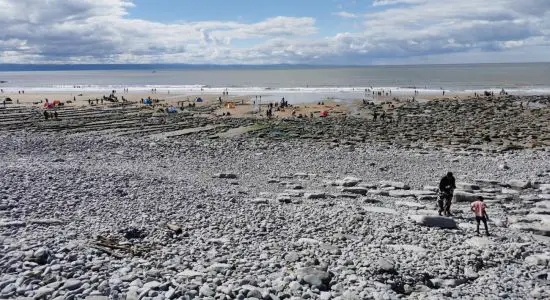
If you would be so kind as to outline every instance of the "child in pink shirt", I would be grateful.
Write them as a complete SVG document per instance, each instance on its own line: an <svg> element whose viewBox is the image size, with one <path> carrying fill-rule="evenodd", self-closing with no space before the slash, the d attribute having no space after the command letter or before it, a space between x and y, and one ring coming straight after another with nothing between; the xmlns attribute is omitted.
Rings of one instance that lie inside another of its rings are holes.
<svg viewBox="0 0 550 300"><path fill-rule="evenodd" d="M480 234L479 229L481 220L484 224L486 235L489 236L488 226L487 224L488 216L486 212L487 205L483 202L483 198L482 196L478 196L478 200L472 203L471 206L471 210L474 212L477 224L477 231L476 231L478 235Z"/></svg>

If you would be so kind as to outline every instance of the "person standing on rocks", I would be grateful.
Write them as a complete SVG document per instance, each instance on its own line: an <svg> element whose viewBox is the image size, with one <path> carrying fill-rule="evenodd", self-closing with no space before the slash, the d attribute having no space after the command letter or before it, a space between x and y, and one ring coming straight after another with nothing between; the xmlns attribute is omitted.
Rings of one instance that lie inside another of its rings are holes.
<svg viewBox="0 0 550 300"><path fill-rule="evenodd" d="M455 183L455 179L452 172L448 172L441 180L439 186L439 194L438 201L439 211L439 215L442 215L442 211L446 216L451 216L450 208L454 190L456 187Z"/></svg>
<svg viewBox="0 0 550 300"><path fill-rule="evenodd" d="M488 221L488 216L486 212L487 205L483 202L483 198L482 196L478 196L477 200L471 204L471 210L474 212L476 220L477 225L476 230L477 235L481 234L480 233L479 229L480 225L480 222L483 222L486 234L488 236L490 235L488 230L487 219Z"/></svg>

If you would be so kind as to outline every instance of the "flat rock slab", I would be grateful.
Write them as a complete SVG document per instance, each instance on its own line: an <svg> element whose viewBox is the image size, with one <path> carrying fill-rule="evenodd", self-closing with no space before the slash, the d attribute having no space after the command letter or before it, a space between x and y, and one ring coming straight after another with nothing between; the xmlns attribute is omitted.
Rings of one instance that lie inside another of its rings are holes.
<svg viewBox="0 0 550 300"><path fill-rule="evenodd" d="M5 227L22 227L26 226L26 223L21 221L0 221L0 228Z"/></svg>
<svg viewBox="0 0 550 300"><path fill-rule="evenodd" d="M398 212L394 209L384 207L374 206L363 206L363 209L368 212L379 213L387 214L391 214L396 215Z"/></svg>
<svg viewBox="0 0 550 300"><path fill-rule="evenodd" d="M269 199L263 198L253 198L255 199L251 199L250 202L254 204L267 204L269 203Z"/></svg>
<svg viewBox="0 0 550 300"><path fill-rule="evenodd" d="M543 209L550 209L550 200L543 200L545 201L541 201L535 204L535 207Z"/></svg>
<svg viewBox="0 0 550 300"><path fill-rule="evenodd" d="M456 185L457 189L464 190L468 190L472 191L475 190L479 190L480 188L477 184L461 182L457 182Z"/></svg>
<svg viewBox="0 0 550 300"><path fill-rule="evenodd" d="M387 247L397 251L408 251L418 253L424 253L428 252L428 250L422 247L414 245L406 244L397 244L393 245L387 245Z"/></svg>
<svg viewBox="0 0 550 300"><path fill-rule="evenodd" d="M232 179L237 179L238 176L236 174L230 173L217 173L212 176L214 178Z"/></svg>
<svg viewBox="0 0 550 300"><path fill-rule="evenodd" d="M342 186L347 187L351 187L355 186L362 181L362 179L355 177L348 176L350 177L346 177L340 182Z"/></svg>
<svg viewBox="0 0 550 300"><path fill-rule="evenodd" d="M429 227L433 227L453 229L457 228L457 225L454 219L447 217L439 216L417 215L415 215L410 216L410 217L413 222L417 224Z"/></svg>
<svg viewBox="0 0 550 300"><path fill-rule="evenodd" d="M150 135L150 138L157 139L162 139L174 137L196 133L212 130L220 126L207 125L209 126L190 128L168 132L164 132Z"/></svg>
<svg viewBox="0 0 550 300"><path fill-rule="evenodd" d="M473 237L473 238L466 240L465 243L470 246L473 247L481 248L493 245L495 244L495 242L485 237Z"/></svg>
<svg viewBox="0 0 550 300"><path fill-rule="evenodd" d="M347 193L362 195L364 195L363 196L367 194L368 190L367 188L359 187L346 187L342 189L342 192Z"/></svg>
<svg viewBox="0 0 550 300"><path fill-rule="evenodd" d="M550 261L550 254L548 253L541 254L543 253L539 254L537 254L531 255L525 258L525 262L527 265L534 266L538 265L547 266Z"/></svg>
<svg viewBox="0 0 550 300"><path fill-rule="evenodd" d="M381 187L393 187L397 189L410 189L410 187L406 184L402 182L395 181L391 181L383 180L385 181L380 181L380 183L379 183Z"/></svg>
<svg viewBox="0 0 550 300"><path fill-rule="evenodd" d="M325 192L317 191L313 191L311 192L306 192L303 194L305 199L324 199L326 198L326 194Z"/></svg>
<svg viewBox="0 0 550 300"><path fill-rule="evenodd" d="M235 138L240 136L241 135L259 130L266 128L266 126L250 125L252 126L245 126L236 128L232 128L222 133L213 136L220 138Z"/></svg>
<svg viewBox="0 0 550 300"><path fill-rule="evenodd" d="M540 190L544 192L550 192L550 184L540 184L538 188Z"/></svg>
<svg viewBox="0 0 550 300"><path fill-rule="evenodd" d="M409 208L412 209L424 209L426 206L422 204L414 202L408 201L397 201L395 204L396 206Z"/></svg>
<svg viewBox="0 0 550 300"><path fill-rule="evenodd" d="M515 189L526 189L531 187L531 182L528 180L511 180L507 182L507 185Z"/></svg>
<svg viewBox="0 0 550 300"><path fill-rule="evenodd" d="M45 225L61 225L65 223L61 220L57 219L32 219L28 221L30 224Z"/></svg>
<svg viewBox="0 0 550 300"><path fill-rule="evenodd" d="M523 223L517 223L509 226L509 228L516 229L522 231L528 232L539 235L550 237L550 225L546 224L547 225L541 224L536 224L531 223L527 224Z"/></svg>
<svg viewBox="0 0 550 300"><path fill-rule="evenodd" d="M370 190L369 189L368 194L384 196L389 196L389 191L385 190L376 189L374 190Z"/></svg>
<svg viewBox="0 0 550 300"><path fill-rule="evenodd" d="M289 195L291 197L300 197L304 196L304 192L299 190L284 190L283 193Z"/></svg>
<svg viewBox="0 0 550 300"><path fill-rule="evenodd" d="M418 198L424 196L435 196L435 193L431 191L423 190L402 190L398 189L396 190L390 190L389 192L389 196L392 197L400 198L409 197L413 197Z"/></svg>
<svg viewBox="0 0 550 300"><path fill-rule="evenodd" d="M320 244L320 241L316 240L317 239L307 238L299 238L296 243L299 244L305 244L316 245Z"/></svg>
<svg viewBox="0 0 550 300"><path fill-rule="evenodd" d="M464 191L459 190L455 190L453 196L453 202L473 202L477 200L477 195Z"/></svg>
<svg viewBox="0 0 550 300"><path fill-rule="evenodd" d="M207 275L204 273L192 270L185 270L175 275L177 276L190 278L197 277L203 277Z"/></svg>

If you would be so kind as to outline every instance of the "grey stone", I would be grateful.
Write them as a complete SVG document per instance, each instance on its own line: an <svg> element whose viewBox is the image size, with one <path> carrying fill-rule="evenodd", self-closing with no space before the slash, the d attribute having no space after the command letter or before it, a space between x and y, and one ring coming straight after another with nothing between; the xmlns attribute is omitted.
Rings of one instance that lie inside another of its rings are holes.
<svg viewBox="0 0 550 300"><path fill-rule="evenodd" d="M206 284L205 284L201 286L199 290L199 294L200 296L211 297L215 295L215 292Z"/></svg>
<svg viewBox="0 0 550 300"><path fill-rule="evenodd" d="M345 187L351 187L355 186L363 180L360 179L355 177L351 177L351 176L349 177L345 177L342 182L342 185Z"/></svg>
<svg viewBox="0 0 550 300"><path fill-rule="evenodd" d="M83 283L80 280L76 279L70 279L66 281L65 281L62 287L63 289L72 290L78 289Z"/></svg>
<svg viewBox="0 0 550 300"><path fill-rule="evenodd" d="M332 275L328 272L311 267L306 267L298 269L297 274L300 279L304 282L308 284L321 290L327 290L332 277Z"/></svg>
<svg viewBox="0 0 550 300"><path fill-rule="evenodd" d="M143 285L143 289L147 289L152 290L158 289L161 285L163 283L156 281L150 281L152 282L148 282Z"/></svg>
<svg viewBox="0 0 550 300"><path fill-rule="evenodd" d="M381 187L393 187L397 189L410 189L410 187L406 184L402 182L394 181L380 181L380 183L379 183Z"/></svg>
<svg viewBox="0 0 550 300"><path fill-rule="evenodd" d="M454 219L447 217L439 216L417 215L413 215L409 217L414 221L412 222L414 222L420 225L428 226L429 227L433 227L453 229L457 228L457 225Z"/></svg>
<svg viewBox="0 0 550 300"><path fill-rule="evenodd" d="M34 299L43 299L47 297L52 294L55 290L52 288L45 287L41 287L35 292Z"/></svg>
<svg viewBox="0 0 550 300"><path fill-rule="evenodd" d="M376 206L363 206L363 209L368 212L380 213L387 214L397 214L397 211L394 209L384 207Z"/></svg>
<svg viewBox="0 0 550 300"><path fill-rule="evenodd" d="M217 173L213 175L213 178L218 178L233 179L237 179L237 175L232 173Z"/></svg>
<svg viewBox="0 0 550 300"><path fill-rule="evenodd" d="M526 189L531 187L531 182L528 180L511 180L507 182L507 185L513 188L518 189Z"/></svg>
<svg viewBox="0 0 550 300"><path fill-rule="evenodd" d="M463 191L459 190L455 190L453 196L453 202L459 202L457 203L464 202L473 202L477 200L477 195Z"/></svg>
<svg viewBox="0 0 550 300"><path fill-rule="evenodd" d="M367 194L368 190L367 188L359 187L347 187L342 189L342 192L354 194L364 195L363 196Z"/></svg>
<svg viewBox="0 0 550 300"><path fill-rule="evenodd" d="M379 272L381 272L390 273L395 272L395 267L393 263L388 260L383 258L379 258L377 261L377 267Z"/></svg>
<svg viewBox="0 0 550 300"><path fill-rule="evenodd" d="M318 191L313 191L315 192L308 192L304 193L304 198L307 199L325 199L326 197L326 193Z"/></svg>

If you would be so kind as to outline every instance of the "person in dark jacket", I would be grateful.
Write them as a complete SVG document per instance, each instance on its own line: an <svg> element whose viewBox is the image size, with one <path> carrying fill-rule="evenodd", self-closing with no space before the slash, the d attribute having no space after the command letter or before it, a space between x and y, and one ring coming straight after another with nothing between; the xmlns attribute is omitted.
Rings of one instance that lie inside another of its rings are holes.
<svg viewBox="0 0 550 300"><path fill-rule="evenodd" d="M454 190L456 187L455 183L455 179L452 172L448 172L441 180L439 184L439 194L438 201L439 211L439 215L445 214L445 216L451 216L450 209Z"/></svg>

